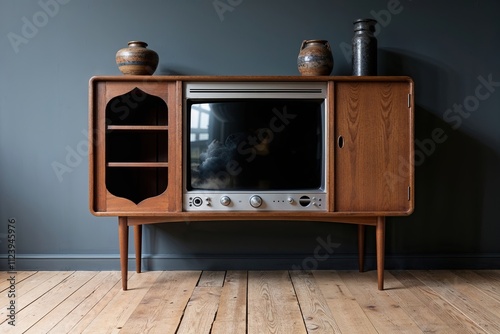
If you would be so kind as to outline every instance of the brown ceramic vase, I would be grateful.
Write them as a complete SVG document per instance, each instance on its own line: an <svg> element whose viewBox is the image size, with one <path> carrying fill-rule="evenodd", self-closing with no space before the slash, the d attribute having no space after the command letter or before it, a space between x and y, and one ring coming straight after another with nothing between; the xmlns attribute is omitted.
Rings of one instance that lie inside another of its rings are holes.
<svg viewBox="0 0 500 334"><path fill-rule="evenodd" d="M331 71L332 71L334 62L332 52L328 41L324 40L303 40L297 60L298 71L304 76L315 76L330 75Z"/></svg>
<svg viewBox="0 0 500 334"><path fill-rule="evenodd" d="M158 54L154 51L147 48L148 44L141 41L128 41L128 47L120 49L116 54L116 62L121 72L125 75L152 75L156 70L159 60Z"/></svg>

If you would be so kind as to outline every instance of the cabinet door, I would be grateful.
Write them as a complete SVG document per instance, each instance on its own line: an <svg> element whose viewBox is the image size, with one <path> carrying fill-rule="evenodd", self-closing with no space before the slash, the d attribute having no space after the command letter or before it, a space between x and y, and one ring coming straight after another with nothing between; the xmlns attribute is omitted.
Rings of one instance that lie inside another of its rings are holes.
<svg viewBox="0 0 500 334"><path fill-rule="evenodd" d="M136 81L101 81L95 79L91 88L93 103L91 107L91 124L94 132L91 155L91 209L95 214L118 215L136 215L177 211L180 207L178 190L180 191L178 168L170 162L179 160L178 116L176 82L150 81L146 80Z"/></svg>
<svg viewBox="0 0 500 334"><path fill-rule="evenodd" d="M413 137L412 83L409 79L396 81L356 81L336 82L334 89L334 135L335 143L334 166L334 212L360 212L381 215L409 214L413 209Z"/></svg>

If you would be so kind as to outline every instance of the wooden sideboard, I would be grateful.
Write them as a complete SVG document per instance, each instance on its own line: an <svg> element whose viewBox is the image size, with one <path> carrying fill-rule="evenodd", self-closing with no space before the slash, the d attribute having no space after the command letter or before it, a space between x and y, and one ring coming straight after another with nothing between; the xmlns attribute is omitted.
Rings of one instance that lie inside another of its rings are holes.
<svg viewBox="0 0 500 334"><path fill-rule="evenodd" d="M89 85L89 197L90 211L97 216L118 216L118 226L123 290L127 290L128 254L128 228L133 225L134 231L137 273L141 271L142 224L191 221L254 220L283 220L316 221L358 224L359 269L363 271L365 226L376 227L376 244L378 288L383 289L384 279L385 235L385 217L410 215L414 210L414 172L413 167L414 147L414 94L413 81L407 77L346 77L336 76L314 77L288 76L98 76L91 79ZM185 136L183 87L186 82L283 82L324 82L327 88L327 118L326 131L329 144L326 149L328 160L326 164L326 210L320 212L290 211L274 212L254 210L250 215L246 212L188 212L183 209L183 136ZM146 111L148 113L133 114L131 109ZM127 182L139 178L147 182Z"/></svg>

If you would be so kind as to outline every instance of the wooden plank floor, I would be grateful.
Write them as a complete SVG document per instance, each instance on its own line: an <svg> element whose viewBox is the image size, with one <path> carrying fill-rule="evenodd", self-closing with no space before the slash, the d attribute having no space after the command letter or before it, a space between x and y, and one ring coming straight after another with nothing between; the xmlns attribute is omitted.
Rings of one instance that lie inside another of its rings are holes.
<svg viewBox="0 0 500 334"><path fill-rule="evenodd" d="M129 272L129 291L121 291L120 272L19 272L15 274L16 285L14 291L10 286L10 273L0 272L0 333L192 333L254 334L277 333L454 333L500 333L500 270L470 271L386 271L385 291L377 291L376 272L332 271L229 271L225 272L195 271L159 271L140 273ZM11 300L16 304L15 327L9 325L9 307ZM16 299L9 297L13 290Z"/></svg>

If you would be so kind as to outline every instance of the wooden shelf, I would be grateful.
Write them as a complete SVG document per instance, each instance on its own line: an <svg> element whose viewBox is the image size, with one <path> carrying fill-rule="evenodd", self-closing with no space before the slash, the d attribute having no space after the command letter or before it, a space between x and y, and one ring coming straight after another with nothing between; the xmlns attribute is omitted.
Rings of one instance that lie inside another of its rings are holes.
<svg viewBox="0 0 500 334"><path fill-rule="evenodd" d="M163 131L168 130L168 126L166 125L108 125L106 130L112 130L133 131Z"/></svg>
<svg viewBox="0 0 500 334"><path fill-rule="evenodd" d="M154 167L152 168L163 167L168 167L168 162L108 162L107 165L109 167L143 167L147 168Z"/></svg>

